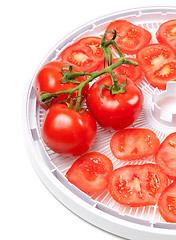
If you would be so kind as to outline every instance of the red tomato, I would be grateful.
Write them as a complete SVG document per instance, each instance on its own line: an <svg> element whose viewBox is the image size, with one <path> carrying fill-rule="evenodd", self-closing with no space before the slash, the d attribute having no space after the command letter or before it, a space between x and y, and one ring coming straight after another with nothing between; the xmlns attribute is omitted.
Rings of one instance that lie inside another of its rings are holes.
<svg viewBox="0 0 176 240"><path fill-rule="evenodd" d="M83 71L88 72L92 72L97 70L100 63L100 61L102 61L104 57L103 52L100 47L101 42L101 38L97 37L85 37L87 38L82 38L82 39L63 50L58 58L60 59L60 58L71 63L72 64L79 66Z"/></svg>
<svg viewBox="0 0 176 240"><path fill-rule="evenodd" d="M45 143L50 148L55 152L62 154L66 154L76 156L80 155L88 151L94 140L96 133L96 123L94 119L90 113L86 111L83 114L68 108L65 104L55 104L50 107L47 111L43 122L42 129L42 136Z"/></svg>
<svg viewBox="0 0 176 240"><path fill-rule="evenodd" d="M39 71L35 79L34 85L36 97L38 102L40 103L39 98L40 92L44 91L47 92L52 93L65 90L71 89L77 86L79 84L70 82L66 83L62 83L61 81L61 77L62 79L63 75L61 71L61 67L65 64L69 64L68 62L60 61L53 61L44 65ZM66 100L68 94L62 94L57 96L59 97L55 98L51 105L61 101ZM76 78L74 80L81 82L85 81L87 77L84 76ZM73 71L76 72L81 72L80 68L76 66L73 66ZM86 85L83 89L83 93L81 93L85 96L88 89L88 85ZM68 72L68 66L64 66L63 70ZM76 96L77 92L76 92L72 94L72 98ZM47 108L44 104L40 104L43 108L47 109Z"/></svg>
<svg viewBox="0 0 176 240"><path fill-rule="evenodd" d="M174 49L176 52L176 19L172 20L171 20L164 23L160 25L160 26L157 32L156 33L156 37L158 41L158 42L167 44L168 45Z"/></svg>
<svg viewBox="0 0 176 240"><path fill-rule="evenodd" d="M149 83L154 87L158 87L160 89L165 89L168 81L175 81L176 79L176 62L175 57L176 57L172 49L169 47L165 45L159 44L151 44L144 48L138 52L138 58L141 64L141 66Z"/></svg>
<svg viewBox="0 0 176 240"><path fill-rule="evenodd" d="M90 152L83 155L76 160L66 174L66 176L70 182L83 191L90 194L104 190L107 186L110 173L113 171L113 165L110 159L106 156L100 153L96 152Z"/></svg>
<svg viewBox="0 0 176 240"><path fill-rule="evenodd" d="M166 188L161 195L158 202L158 208L161 215L165 220L165 221L169 222L176 223L176 182L173 182L172 184L167 187Z"/></svg>
<svg viewBox="0 0 176 240"><path fill-rule="evenodd" d="M132 65L127 64L123 64L119 66L113 70L114 74L117 75L122 75L128 78L134 82L138 80L139 80L142 75L142 70L140 64L136 67ZM99 67L99 71L103 69L104 69L104 60ZM105 73L105 74L99 76L99 78L104 78L105 76L109 76L109 73ZM138 62L139 61L135 58L125 58L127 59ZM116 62L118 59L119 58L114 58L112 62L112 64Z"/></svg>
<svg viewBox="0 0 176 240"><path fill-rule="evenodd" d="M150 32L149 32L143 28L135 25L125 20L116 20L109 24L106 30L106 32L112 30L116 30L117 35L120 35L115 38L115 41L122 52L129 54L135 54L141 49L149 43L152 37ZM112 34L107 34L107 40L109 40L112 38Z"/></svg>
<svg viewBox="0 0 176 240"><path fill-rule="evenodd" d="M143 95L140 89L131 80L127 79L127 83L126 87L127 91L124 93L119 93L115 95L112 95L109 90L103 87L102 92L102 97L100 96L100 92L99 87L103 84L110 86L112 85L111 77L106 77L99 80L92 85L88 92L87 105L97 121L103 128L116 130L124 128L132 124L139 116L141 112L143 104ZM125 77L118 77L119 83L121 84L125 81Z"/></svg>
<svg viewBox="0 0 176 240"><path fill-rule="evenodd" d="M130 165L118 168L111 174L109 182L109 189L110 193L114 199L116 201L121 204L125 205L129 205L132 207L137 207L149 205L155 205L157 202L160 195L167 185L167 177L160 170L156 165L152 164L145 164L143 165Z"/></svg>
<svg viewBox="0 0 176 240"><path fill-rule="evenodd" d="M110 147L113 154L117 159L124 160L133 160L146 158L157 153L159 149L160 143L159 139L158 138L154 132L148 129L137 128L133 128L131 129L123 129L115 133L112 138L110 142Z"/></svg>
<svg viewBox="0 0 176 240"><path fill-rule="evenodd" d="M176 133L172 133L164 140L160 146L160 148L157 154L155 159L156 163L161 169L161 170L171 178L174 179L176 178L176 141Z"/></svg>

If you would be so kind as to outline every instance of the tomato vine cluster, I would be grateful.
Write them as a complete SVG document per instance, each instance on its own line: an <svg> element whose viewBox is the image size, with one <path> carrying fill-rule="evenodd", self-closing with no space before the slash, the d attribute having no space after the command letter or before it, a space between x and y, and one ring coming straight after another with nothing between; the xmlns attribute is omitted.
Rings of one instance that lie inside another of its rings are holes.
<svg viewBox="0 0 176 240"><path fill-rule="evenodd" d="M35 81L35 92L38 103L47 111L42 126L42 137L48 147L59 154L68 154L74 156L80 156L69 169L66 175L69 181L88 194L103 191L107 186L112 197L121 204L133 206L142 206L159 204L160 213L166 221L176 222L176 193L175 182L168 187L168 179L176 180L176 175L171 166L175 166L176 152L176 134L169 136L161 145L155 133L148 129L132 129L128 128L139 116L142 110L144 98L142 92L135 83L144 74L150 84L161 89L165 89L167 81L176 81L176 37L176 20L169 21L161 25L156 34L159 43L149 44L152 37L150 32L125 20L116 20L108 25L102 38L92 36L81 39L61 52L57 59L44 65L37 74ZM157 164L131 165L113 170L113 165L110 159L106 156L97 152L87 152L93 144L97 130L97 123L103 128L111 130L118 130L113 136L110 142L110 147L114 156L122 161L137 160L153 156ZM137 57L125 58L125 54L136 54Z"/></svg>

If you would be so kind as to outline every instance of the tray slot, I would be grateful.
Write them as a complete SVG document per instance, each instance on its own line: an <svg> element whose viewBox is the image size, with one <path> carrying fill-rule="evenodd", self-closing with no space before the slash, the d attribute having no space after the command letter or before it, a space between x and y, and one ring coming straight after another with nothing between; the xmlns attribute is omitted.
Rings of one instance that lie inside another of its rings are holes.
<svg viewBox="0 0 176 240"><path fill-rule="evenodd" d="M124 215L119 213L116 211L100 203L97 203L96 206L96 208L104 212L120 219L121 219L132 222L133 223L134 223L147 226L151 226L151 223L150 222L146 220L140 219L124 214Z"/></svg>
<svg viewBox="0 0 176 240"><path fill-rule="evenodd" d="M56 178L73 193L81 199L85 201L87 203L93 206L95 206L95 201L92 200L88 195L81 191L76 187L70 183L68 182L67 178L66 178L55 169L52 173L53 173Z"/></svg>

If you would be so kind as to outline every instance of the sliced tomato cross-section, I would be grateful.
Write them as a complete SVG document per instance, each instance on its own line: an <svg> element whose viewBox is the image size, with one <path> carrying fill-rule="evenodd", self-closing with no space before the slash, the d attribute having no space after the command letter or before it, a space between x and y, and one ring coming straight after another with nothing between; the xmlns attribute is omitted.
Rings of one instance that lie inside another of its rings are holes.
<svg viewBox="0 0 176 240"><path fill-rule="evenodd" d="M115 39L116 42L121 51L128 54L135 54L141 49L149 43L152 37L150 32L141 27L138 26L133 24L132 23L125 20L118 20L111 22L106 29L106 32L111 30L115 30L117 34L117 36ZM111 34L107 34L107 40L109 40L112 38L112 34L110 33Z"/></svg>
<svg viewBox="0 0 176 240"><path fill-rule="evenodd" d="M176 179L176 133L172 133L164 140L160 146L160 148L157 154L156 155L155 159L156 163L161 169L164 173L168 175L171 179Z"/></svg>
<svg viewBox="0 0 176 240"><path fill-rule="evenodd" d="M151 205L155 205L157 202L160 195L167 185L167 178L165 174L161 172L157 166L153 164L146 164L142 165L129 165L122 167L118 168L114 170L110 177L109 185L109 189L110 193L114 200L121 204L126 205L133 207L137 207Z"/></svg>
<svg viewBox="0 0 176 240"><path fill-rule="evenodd" d="M91 194L95 192L98 192L104 190L107 186L110 173L113 171L113 165L110 159L106 156L100 153L96 152L90 152L81 156L76 160L68 171L67 170L66 176L70 182L84 192Z"/></svg>
<svg viewBox="0 0 176 240"><path fill-rule="evenodd" d="M167 44L168 45L174 49L176 52L176 19L174 19L163 23L164 24L161 24L157 32L156 33L156 37L158 41L158 42Z"/></svg>
<svg viewBox="0 0 176 240"><path fill-rule="evenodd" d="M97 70L100 63L103 59L104 55L103 56L103 52L100 47L101 42L101 38L97 37L86 37L81 39L75 43L66 48L58 57L60 60L60 58L71 63L72 64L79 66L84 71L88 72L92 72Z"/></svg>
<svg viewBox="0 0 176 240"><path fill-rule="evenodd" d="M176 56L173 50L173 49L166 45L160 44L151 44L139 51L137 57L138 59L141 64L142 69L145 74L146 77L149 82L153 87L157 87L162 90L166 89L166 85L168 81L176 81Z"/></svg>
<svg viewBox="0 0 176 240"><path fill-rule="evenodd" d="M159 149L160 143L159 139L158 138L154 132L148 129L136 128L127 128L129 129L124 129L120 130L114 134L110 142L110 147L113 154L117 159L124 160L133 160L146 158L152 155L155 155Z"/></svg>
<svg viewBox="0 0 176 240"><path fill-rule="evenodd" d="M161 195L159 199L158 204L159 211L161 215L167 222L171 222L176 223L176 182L174 182L166 188Z"/></svg>

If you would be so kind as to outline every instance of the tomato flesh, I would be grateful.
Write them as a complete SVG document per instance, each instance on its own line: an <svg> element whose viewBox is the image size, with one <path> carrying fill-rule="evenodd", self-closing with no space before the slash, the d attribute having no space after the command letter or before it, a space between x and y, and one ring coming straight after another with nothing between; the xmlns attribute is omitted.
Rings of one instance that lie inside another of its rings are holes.
<svg viewBox="0 0 176 240"><path fill-rule="evenodd" d="M83 191L90 194L104 190L107 187L108 183L108 179L110 174L113 170L113 165L110 159L106 156L100 153L96 152L90 152L83 155L76 160L68 171L67 170L66 176L70 182Z"/></svg>
<svg viewBox="0 0 176 240"><path fill-rule="evenodd" d="M155 160L156 164L160 167L162 171L166 174L172 179L176 179L176 170L175 172L176 166L176 133L173 133L169 135L162 143L157 154L156 155Z"/></svg>
<svg viewBox="0 0 176 240"><path fill-rule="evenodd" d="M113 154L117 159L124 160L129 160L127 161L133 160L146 158L157 153L158 149L159 151L160 142L158 138L154 132L148 129L136 128L131 128L133 129L127 128L129 129L122 129L115 133L111 139L110 143L110 147Z"/></svg>
<svg viewBox="0 0 176 240"><path fill-rule="evenodd" d="M114 200L121 204L125 205L129 205L132 207L137 207L151 205L155 205L157 202L160 195L167 185L167 178L165 174L163 174L157 166L153 164L145 164L143 165L128 165L114 170L110 177L109 185L109 189L110 193Z"/></svg>
<svg viewBox="0 0 176 240"><path fill-rule="evenodd" d="M143 49L138 52L138 58L141 64L141 66L144 72L150 71L154 71L160 67L160 66L169 61L175 58L175 55L171 48L165 45L161 44L150 44Z"/></svg>
<svg viewBox="0 0 176 240"><path fill-rule="evenodd" d="M176 182L174 182L167 187L166 188L161 195L158 202L158 208L161 215L165 220L165 221L169 222L176 223Z"/></svg>
<svg viewBox="0 0 176 240"><path fill-rule="evenodd" d="M152 86L163 90L166 89L166 85L168 81L175 81L176 79L176 65L175 54L173 50L168 46L161 44L152 44L139 51L138 56L139 61L147 79Z"/></svg>
<svg viewBox="0 0 176 240"><path fill-rule="evenodd" d="M135 25L125 20L118 20L111 22L108 26L105 32L112 30L116 30L117 36L115 39L116 42L121 51L128 54L135 54L141 49L149 43L151 39L151 33L141 27ZM107 34L107 40L109 40L112 38L112 34Z"/></svg>
<svg viewBox="0 0 176 240"><path fill-rule="evenodd" d="M100 47L101 42L101 38L97 37L85 37L87 38L83 38L78 41L65 49L58 57L58 59L62 59L80 67L81 67L82 71L91 72L96 71L98 68L100 64L100 63L103 59L103 52Z"/></svg>
<svg viewBox="0 0 176 240"><path fill-rule="evenodd" d="M174 51L176 51L176 20L174 19L175 20L171 20L164 23L160 25L160 26L157 32L156 33L156 37L158 41L158 42L166 44L173 48Z"/></svg>

